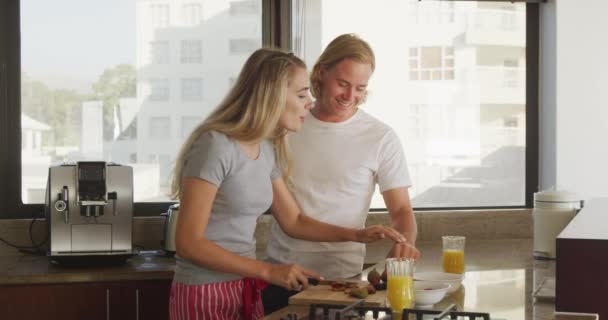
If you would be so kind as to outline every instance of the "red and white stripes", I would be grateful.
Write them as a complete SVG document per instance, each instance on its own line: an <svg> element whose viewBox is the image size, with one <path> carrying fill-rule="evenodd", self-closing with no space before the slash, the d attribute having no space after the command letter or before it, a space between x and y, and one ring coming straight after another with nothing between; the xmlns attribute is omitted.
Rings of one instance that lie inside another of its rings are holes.
<svg viewBox="0 0 608 320"><path fill-rule="evenodd" d="M199 285L188 285L173 281L171 288L169 310L171 320L237 320L244 319L243 308L244 301L243 297L244 279L231 281L214 283ZM262 319L264 315L263 306L261 298L257 294L258 298L254 305L252 319Z"/></svg>

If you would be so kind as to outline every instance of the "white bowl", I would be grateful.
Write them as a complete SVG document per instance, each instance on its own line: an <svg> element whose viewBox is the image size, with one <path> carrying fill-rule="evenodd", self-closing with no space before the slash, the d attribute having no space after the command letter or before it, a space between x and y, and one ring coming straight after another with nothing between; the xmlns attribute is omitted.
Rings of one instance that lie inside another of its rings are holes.
<svg viewBox="0 0 608 320"><path fill-rule="evenodd" d="M446 283L431 281L414 281L414 295L416 307L427 307L435 304L441 301L446 295L451 286Z"/></svg>
<svg viewBox="0 0 608 320"><path fill-rule="evenodd" d="M464 274L457 274L441 272L422 272L418 273L414 273L414 280L419 281L428 281L432 282L449 284L450 285L449 289L446 293L450 294L456 291L460 287L461 283L464 278Z"/></svg>

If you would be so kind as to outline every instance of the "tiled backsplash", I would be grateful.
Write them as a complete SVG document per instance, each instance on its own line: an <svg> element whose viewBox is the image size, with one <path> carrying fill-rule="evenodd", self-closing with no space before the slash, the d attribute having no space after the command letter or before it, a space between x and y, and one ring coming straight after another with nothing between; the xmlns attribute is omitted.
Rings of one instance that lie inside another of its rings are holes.
<svg viewBox="0 0 608 320"><path fill-rule="evenodd" d="M532 218L530 209L518 209L516 210L497 210L447 211L430 211L416 212L416 218L418 226L418 240L425 241L438 241L442 235L464 235L471 239L532 238ZM163 235L164 217L136 217L133 223L133 245L147 250L158 249ZM31 246L29 231L31 219L18 219L14 220L0 220L0 237L16 245L23 246ZM258 251L263 251L268 240L272 216L262 216L259 220L255 235L257 242ZM32 228L34 242L39 243L45 240L47 233L47 226L45 220L36 220ZM390 219L387 213L375 213L368 215L367 225L383 224L390 225ZM19 254L17 250L0 242L0 256ZM380 242L368 245L368 251L377 246L384 247L388 244Z"/></svg>

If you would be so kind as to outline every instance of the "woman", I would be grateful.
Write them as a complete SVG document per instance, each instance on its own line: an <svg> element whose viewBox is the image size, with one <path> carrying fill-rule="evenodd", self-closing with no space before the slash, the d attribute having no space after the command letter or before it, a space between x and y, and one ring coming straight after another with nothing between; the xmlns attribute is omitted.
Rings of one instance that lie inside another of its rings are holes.
<svg viewBox="0 0 608 320"><path fill-rule="evenodd" d="M187 139L177 159L172 184L172 195L181 202L176 234L177 261L170 301L171 319L258 319L264 316L259 292L267 282L292 290L309 285L307 278L319 278L318 274L297 265L271 264L256 260L254 233L257 218L270 207L281 228L292 237L314 241L349 241L370 242L387 236L397 241L404 241L394 229L380 226L357 230L321 223L302 214L287 188L282 176L288 177L289 171L285 140L287 132L298 130L312 105L305 63L292 54L273 49L259 49L248 58L234 86L218 107Z"/></svg>

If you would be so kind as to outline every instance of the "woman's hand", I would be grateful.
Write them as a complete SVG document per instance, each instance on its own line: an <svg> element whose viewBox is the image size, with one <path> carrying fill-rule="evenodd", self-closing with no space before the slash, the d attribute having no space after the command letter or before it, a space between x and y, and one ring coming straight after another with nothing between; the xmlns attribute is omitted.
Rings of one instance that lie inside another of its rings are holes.
<svg viewBox="0 0 608 320"><path fill-rule="evenodd" d="M306 289L308 286L308 278L314 278L320 280L323 278L316 273L301 266L294 264L270 264L270 266L264 277L264 280L271 283L285 288L289 290L295 290Z"/></svg>
<svg viewBox="0 0 608 320"><path fill-rule="evenodd" d="M405 237L397 231L395 229L381 225L377 225L362 229L357 230L355 237L355 242L368 243L372 242L386 238L389 238L398 243L402 243L406 242Z"/></svg>
<svg viewBox="0 0 608 320"><path fill-rule="evenodd" d="M401 243L395 243L392 248L389 252L388 257L391 258L393 257L398 258L408 258L416 260L420 258L421 254L419 250L413 245L407 242Z"/></svg>

